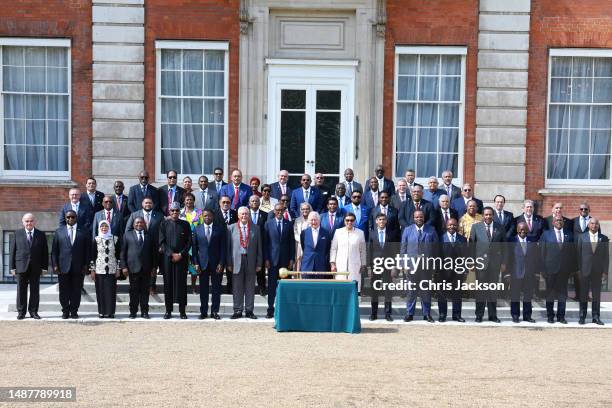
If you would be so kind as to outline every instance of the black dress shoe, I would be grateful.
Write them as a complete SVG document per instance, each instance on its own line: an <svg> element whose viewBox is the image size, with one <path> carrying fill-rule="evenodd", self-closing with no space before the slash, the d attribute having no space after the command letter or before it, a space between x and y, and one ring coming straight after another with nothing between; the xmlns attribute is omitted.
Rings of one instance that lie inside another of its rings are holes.
<svg viewBox="0 0 612 408"><path fill-rule="evenodd" d="M483 322L483 318L481 317L476 317L475 322L477 323L481 323Z"/></svg>
<svg viewBox="0 0 612 408"><path fill-rule="evenodd" d="M515 323L520 323L520 321L518 317L517 316L513 316L512 318L512 322Z"/></svg>
<svg viewBox="0 0 612 408"><path fill-rule="evenodd" d="M434 323L434 319L430 316L432 315L427 315L423 317L423 321L424 320L430 323Z"/></svg>
<svg viewBox="0 0 612 408"><path fill-rule="evenodd" d="M536 323L536 322L533 318L529 317L530 318L523 318L523 321L531 323Z"/></svg>
<svg viewBox="0 0 612 408"><path fill-rule="evenodd" d="M489 321L496 323L501 323L501 321L496 317L492 317L488 318L488 322Z"/></svg>
<svg viewBox="0 0 612 408"><path fill-rule="evenodd" d="M549 317L547 320L547 321L549 324L553 324L555 323L554 318Z"/></svg>
<svg viewBox="0 0 612 408"><path fill-rule="evenodd" d="M40 320L41 318L37 312L33 312L31 313L30 314L30 315L33 319Z"/></svg>
<svg viewBox="0 0 612 408"><path fill-rule="evenodd" d="M599 317L592 319L592 323L594 323L598 325L604 325L603 321L601 321Z"/></svg>
<svg viewBox="0 0 612 408"><path fill-rule="evenodd" d="M373 314L371 314L369 318L370 321L374 321L377 320L377 315Z"/></svg>
<svg viewBox="0 0 612 408"><path fill-rule="evenodd" d="M79 317L78 313L74 312L76 313L71 313L70 316L71 319L78 319Z"/></svg>
<svg viewBox="0 0 612 408"><path fill-rule="evenodd" d="M245 317L248 318L253 319L257 319L257 316L252 312L246 312Z"/></svg>
<svg viewBox="0 0 612 408"><path fill-rule="evenodd" d="M143 313L142 312L141 317L145 319L150 319L150 317L148 313Z"/></svg>
<svg viewBox="0 0 612 408"><path fill-rule="evenodd" d="M266 317L267 319L271 319L274 318L274 313L272 312L267 312Z"/></svg>
<svg viewBox="0 0 612 408"><path fill-rule="evenodd" d="M231 319L237 319L242 318L242 313L240 312L234 312L230 318Z"/></svg>
<svg viewBox="0 0 612 408"><path fill-rule="evenodd" d="M261 296L265 296L267 295L267 291L265 287L261 287L259 291Z"/></svg>
<svg viewBox="0 0 612 408"><path fill-rule="evenodd" d="M409 322L413 321L413 315L406 315L404 318L404 322Z"/></svg>
<svg viewBox="0 0 612 408"><path fill-rule="evenodd" d="M62 315L62 317L60 318L64 319L68 319L69 317L69 313L67 312L63 312Z"/></svg>
<svg viewBox="0 0 612 408"><path fill-rule="evenodd" d="M462 323L463 323L465 322L465 318L464 320L463 318L459 316L460 317L453 317L452 320L455 321Z"/></svg>
<svg viewBox="0 0 612 408"><path fill-rule="evenodd" d="M188 319L187 314L185 313L180 313L180 319L184 319L182 320Z"/></svg>
<svg viewBox="0 0 612 408"><path fill-rule="evenodd" d="M201 313L198 318L199 320L203 320L207 318L208 317L206 313Z"/></svg>
<svg viewBox="0 0 612 408"><path fill-rule="evenodd" d="M391 314L385 314L385 320L390 322L394 321L394 320Z"/></svg>
<svg viewBox="0 0 612 408"><path fill-rule="evenodd" d="M166 312L163 317L163 319L171 319L172 316L170 312Z"/></svg>
<svg viewBox="0 0 612 408"><path fill-rule="evenodd" d="M130 313L129 316L130 319L135 319L137 317L136 313Z"/></svg>
<svg viewBox="0 0 612 408"><path fill-rule="evenodd" d="M583 317L579 318L579 322L577 322L581 325L585 325L586 323L585 318L581 318Z"/></svg>
<svg viewBox="0 0 612 408"><path fill-rule="evenodd" d="M213 318L215 320L220 320L221 318L218 313L214 312L211 313L211 318Z"/></svg>
<svg viewBox="0 0 612 408"><path fill-rule="evenodd" d="M25 317L25 313L21 314L21 313L17 315L17 320L23 320Z"/></svg>
<svg viewBox="0 0 612 408"><path fill-rule="evenodd" d="M564 318L561 318L557 319L558 322L562 324L566 324L568 323L566 319Z"/></svg>
<svg viewBox="0 0 612 408"><path fill-rule="evenodd" d="M446 322L446 315L440 315L438 319L439 322Z"/></svg>

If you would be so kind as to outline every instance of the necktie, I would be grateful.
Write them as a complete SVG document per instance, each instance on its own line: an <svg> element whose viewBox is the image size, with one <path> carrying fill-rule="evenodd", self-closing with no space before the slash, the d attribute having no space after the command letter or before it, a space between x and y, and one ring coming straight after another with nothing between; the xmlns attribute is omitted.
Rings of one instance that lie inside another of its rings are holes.
<svg viewBox="0 0 612 408"><path fill-rule="evenodd" d="M239 192L239 190L238 186L235 186L235 192L233 202L233 206L235 210L238 204Z"/></svg>
<svg viewBox="0 0 612 408"><path fill-rule="evenodd" d="M208 242L210 242L211 233L211 229L210 225L207 225L206 228L206 237Z"/></svg>
<svg viewBox="0 0 612 408"><path fill-rule="evenodd" d="M309 202L309 197L310 193L309 190L305 190L304 199L305 197L305 202Z"/></svg>
<svg viewBox="0 0 612 408"><path fill-rule="evenodd" d="M450 236L450 241L451 243L455 243L455 236L456 235L452 234Z"/></svg>
<svg viewBox="0 0 612 408"><path fill-rule="evenodd" d="M77 204L74 204L74 211L78 214L79 207L79 203L75 203Z"/></svg>
<svg viewBox="0 0 612 408"><path fill-rule="evenodd" d="M167 199L168 201L168 214L169 214L171 203L172 205L173 200L173 196L172 189L168 189Z"/></svg>
<svg viewBox="0 0 612 408"><path fill-rule="evenodd" d="M144 197L146 197L146 186L142 186L141 188L143 196Z"/></svg>
<svg viewBox="0 0 612 408"><path fill-rule="evenodd" d="M447 187L447 194L450 200L452 191L451 185L450 185L448 186Z"/></svg>
<svg viewBox="0 0 612 408"><path fill-rule="evenodd" d="M421 229L418 229L418 241L421 241L422 237L423 234Z"/></svg>
<svg viewBox="0 0 612 408"><path fill-rule="evenodd" d="M145 212L145 221L148 228L150 221L150 214L149 212Z"/></svg>
<svg viewBox="0 0 612 408"><path fill-rule="evenodd" d="M243 225L242 228L243 233L244 241L248 247L248 238L246 225Z"/></svg>
<svg viewBox="0 0 612 408"><path fill-rule="evenodd" d="M27 234L28 232L27 240L30 247L31 247L32 243L32 231L28 231Z"/></svg>
<svg viewBox="0 0 612 408"><path fill-rule="evenodd" d="M580 217L580 221L581 231L584 231L585 229L585 223L586 221L584 217Z"/></svg>
<svg viewBox="0 0 612 408"><path fill-rule="evenodd" d="M400 198L401 202L404 202L405 200L405 194L400 194Z"/></svg>
<svg viewBox="0 0 612 408"><path fill-rule="evenodd" d="M122 202L122 198L121 196L117 196L116 200L117 206L117 210L120 211L121 209Z"/></svg>
<svg viewBox="0 0 612 408"><path fill-rule="evenodd" d="M352 194L353 189L352 186L352 182L349 182L347 186L348 191L348 195L351 196Z"/></svg>
<svg viewBox="0 0 612 408"><path fill-rule="evenodd" d="M106 211L106 219L110 226L111 220L110 211Z"/></svg>
<svg viewBox="0 0 612 408"><path fill-rule="evenodd" d="M282 234L282 224L281 220L277 220L277 229L279 236L279 238Z"/></svg>
<svg viewBox="0 0 612 408"><path fill-rule="evenodd" d="M488 240L491 241L492 237L491 231L490 229L490 225L486 225L486 229Z"/></svg>
<svg viewBox="0 0 612 408"><path fill-rule="evenodd" d="M202 207L205 207L206 206L207 196L206 192L202 191L201 195L202 197Z"/></svg>
<svg viewBox="0 0 612 408"><path fill-rule="evenodd" d="M501 222L503 223L503 213L500 209L500 211L498 211L498 216Z"/></svg>
<svg viewBox="0 0 612 408"><path fill-rule="evenodd" d="M289 215L287 210L285 210L284 214L283 218L284 216L284 219L289 220Z"/></svg>
<svg viewBox="0 0 612 408"><path fill-rule="evenodd" d="M557 242L560 244L562 244L562 239L561 232L560 230L556 230L557 236Z"/></svg>
<svg viewBox="0 0 612 408"><path fill-rule="evenodd" d="M448 215L448 210L445 210L444 213L445 225L446 223L447 222L449 218Z"/></svg>
<svg viewBox="0 0 612 408"><path fill-rule="evenodd" d="M379 243L381 248L385 247L384 246L384 230L379 230Z"/></svg>
<svg viewBox="0 0 612 408"><path fill-rule="evenodd" d="M72 246L74 239L73 227L71 225L69 228L69 232L70 242Z"/></svg>
<svg viewBox="0 0 612 408"><path fill-rule="evenodd" d="M527 223L529 231L533 230L532 229L531 219L529 216L527 219Z"/></svg>
<svg viewBox="0 0 612 408"><path fill-rule="evenodd" d="M415 202L415 208L416 210L420 210L420 202Z"/></svg>
<svg viewBox="0 0 612 408"><path fill-rule="evenodd" d="M89 195L90 201L93 208L95 205L95 194L91 195Z"/></svg>
<svg viewBox="0 0 612 408"><path fill-rule="evenodd" d="M280 184L281 190L281 191L283 195L286 194L286 185L282 184Z"/></svg>
<svg viewBox="0 0 612 408"><path fill-rule="evenodd" d="M377 192L373 192L372 195L373 201L375 206L378 205L378 194Z"/></svg>
<svg viewBox="0 0 612 408"><path fill-rule="evenodd" d="M139 245L142 246L144 242L143 233L144 232L140 231L138 233Z"/></svg>
<svg viewBox="0 0 612 408"><path fill-rule="evenodd" d="M355 213L357 224L360 221L361 217L361 211L359 207L354 207L354 215Z"/></svg>
<svg viewBox="0 0 612 408"><path fill-rule="evenodd" d="M253 215L252 219L254 224L257 224L257 214L258 216L257 212L254 212Z"/></svg>
<svg viewBox="0 0 612 408"><path fill-rule="evenodd" d="M224 213L224 217L226 224L229 224L229 211Z"/></svg>
<svg viewBox="0 0 612 408"><path fill-rule="evenodd" d="M329 216L329 221L330 229L333 229L334 225L334 218L332 213L330 213Z"/></svg>
<svg viewBox="0 0 612 408"><path fill-rule="evenodd" d="M216 182L216 189L219 194L221 188L221 184L220 182Z"/></svg>
<svg viewBox="0 0 612 408"><path fill-rule="evenodd" d="M525 255L526 253L527 248L525 239L521 240L521 245L523 254Z"/></svg>

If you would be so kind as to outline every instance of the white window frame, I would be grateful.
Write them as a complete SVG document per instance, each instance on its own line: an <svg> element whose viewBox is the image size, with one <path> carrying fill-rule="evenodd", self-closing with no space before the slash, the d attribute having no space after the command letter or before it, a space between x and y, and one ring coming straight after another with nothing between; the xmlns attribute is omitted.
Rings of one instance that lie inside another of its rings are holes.
<svg viewBox="0 0 612 408"><path fill-rule="evenodd" d="M457 55L461 56L461 70L458 135L458 154L457 173L453 175L453 183L456 185L462 185L463 181L465 121L465 99L466 69L467 47L461 46L395 46L394 76L393 125L393 137L392 166L393 178L397 181L404 177L395 177L396 161L396 125L398 98L398 87L399 59L401 55ZM429 176L421 177L417 174L415 181L420 184L427 186Z"/></svg>
<svg viewBox="0 0 612 408"><path fill-rule="evenodd" d="M166 174L161 172L161 56L162 50L174 49L185 50L221 50L225 52L224 67L224 92L225 96L224 107L225 112L224 117L224 151L223 168L224 174L228 174L228 137L229 131L228 127L229 117L229 43L221 41L187 41L160 40L155 41L156 63L156 88L155 143L155 182L167 182ZM196 184L199 177L203 175L207 176L211 181L213 174L178 174L179 179L189 175Z"/></svg>
<svg viewBox="0 0 612 408"><path fill-rule="evenodd" d="M2 46L8 46L31 47L58 47L67 49L67 66L68 76L67 80L68 90L68 144L69 148L68 155L68 167L67 171L47 171L25 170L4 170L4 114L3 97L0 98L0 180L14 180L23 177L34 177L38 179L63 181L71 179L71 160L72 152L71 150L72 142L71 138L72 134L72 97L71 64L71 39L42 38L15 38L0 37L0 94L3 86L2 63Z"/></svg>
<svg viewBox="0 0 612 408"><path fill-rule="evenodd" d="M547 98L545 122L546 120L545 144L544 157L545 165L544 169L545 183L545 188L565 188L573 190L585 190L585 186L589 189L602 190L608 191L612 184L612 167L610 173L610 178L606 180L576 179L548 179L548 154L549 132L549 125L551 98L552 66L552 61L553 57L576 57L599 58L612 58L612 49L591 49L569 48L554 48L549 50L548 63ZM595 105L592 103L582 103L590 106ZM607 106L612 104L603 104ZM572 104L571 102L566 104Z"/></svg>

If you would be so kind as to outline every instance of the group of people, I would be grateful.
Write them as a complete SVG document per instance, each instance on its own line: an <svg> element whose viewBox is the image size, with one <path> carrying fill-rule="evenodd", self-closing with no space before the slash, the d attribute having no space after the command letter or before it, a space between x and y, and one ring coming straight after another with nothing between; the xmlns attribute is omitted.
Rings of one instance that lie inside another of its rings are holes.
<svg viewBox="0 0 612 408"><path fill-rule="evenodd" d="M565 310L569 279L573 275L580 307L580 323L585 324L589 293L592 297L592 322L602 324L599 308L602 279L607 276L609 239L600 232L598 219L590 216L588 203L580 204L580 215L572 220L564 217L562 203L555 203L547 219L535 214L534 201L526 200L518 217L504 209L505 197L496 195L490 207L474 196L472 185L454 186L452 171L443 172L441 186L436 176L428 178L427 188L416 182L415 170L409 169L397 183L385 176L385 168L379 164L364 186L356 181L352 169L345 169L344 179L332 190L326 186L323 175L302 175L299 186L290 186L288 171L280 170L277 181L264 185L255 177L243 184L241 170L233 170L228 184L221 168L214 169L213 181L202 175L198 180L199 190L193 190L191 177L185 177L179 187L177 171L168 171L166 184L158 188L150 184L147 171L139 173L139 183L131 187L126 197L123 182L114 182L114 194L106 195L96 189L96 179L88 178L83 194L77 188L69 190L69 201L61 209L51 251L51 266L58 277L62 318L77 318L84 275L95 281L99 317L112 319L115 314L117 279L130 279L130 318L136 318L139 307L142 318L149 318L148 307L149 294L155 290L158 271L164 276L165 319L172 318L173 304L178 304L180 317L185 320L189 274L194 294L199 276L200 319L218 318L223 277L225 273L227 291L233 295L233 320L244 316L254 319L254 296L257 291L268 298L267 318L273 317L276 289L281 267L304 272L328 271L345 273L336 277L356 281L360 292L364 278L369 275L372 289L376 281L390 283L398 276L394 268L386 268L382 274L372 274L371 266L377 257L394 255L389 251L413 257L434 257L457 258L469 255L486 260L475 272L477 281L487 283L507 282L510 286L512 320L519 323L523 301L522 320L533 323L531 302L540 276L545 280L548 323L566 323ZM17 275L17 299L18 319L24 319L27 309L32 317L38 318L38 286L41 271L48 269L47 245L43 232L36 229L33 214L23 215L23 229L16 232L11 252L11 268ZM463 323L461 287L467 276L447 267L422 267L410 273L403 271L403 279L416 284L406 291L406 322L414 319L416 299L421 298L423 319L431 322L431 293L438 294L439 322L447 321L447 299L452 299L452 319ZM476 291L476 322L482 322L486 306L489 321L499 322L496 308L497 292ZM391 293L387 289L383 294L385 319L392 321ZM371 320L377 319L379 291L371 290ZM422 282L451 283L446 289L432 291ZM30 300L27 304L27 286L30 285ZM212 292L209 315L209 296Z"/></svg>

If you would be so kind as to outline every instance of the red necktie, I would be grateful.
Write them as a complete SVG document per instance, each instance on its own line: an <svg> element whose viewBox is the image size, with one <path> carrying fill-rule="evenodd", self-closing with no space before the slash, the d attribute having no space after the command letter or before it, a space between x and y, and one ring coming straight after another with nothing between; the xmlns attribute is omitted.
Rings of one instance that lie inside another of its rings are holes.
<svg viewBox="0 0 612 408"><path fill-rule="evenodd" d="M284 219L287 220L289 219L288 214L288 213L285 209L284 215Z"/></svg>
<svg viewBox="0 0 612 408"><path fill-rule="evenodd" d="M168 213L169 215L170 208L173 200L172 199L172 190L169 189L168 192Z"/></svg>
<svg viewBox="0 0 612 408"><path fill-rule="evenodd" d="M233 207L235 210L238 204L238 200L239 190L238 186L235 186L235 193L233 201Z"/></svg>
<svg viewBox="0 0 612 408"><path fill-rule="evenodd" d="M420 203L418 202L416 202L415 205L416 210L420 210Z"/></svg>
<svg viewBox="0 0 612 408"><path fill-rule="evenodd" d="M111 221L110 212L111 211L106 211L106 219L110 226Z"/></svg>
<svg viewBox="0 0 612 408"><path fill-rule="evenodd" d="M333 228L334 224L333 216L330 212L329 218L330 228L334 229Z"/></svg>

